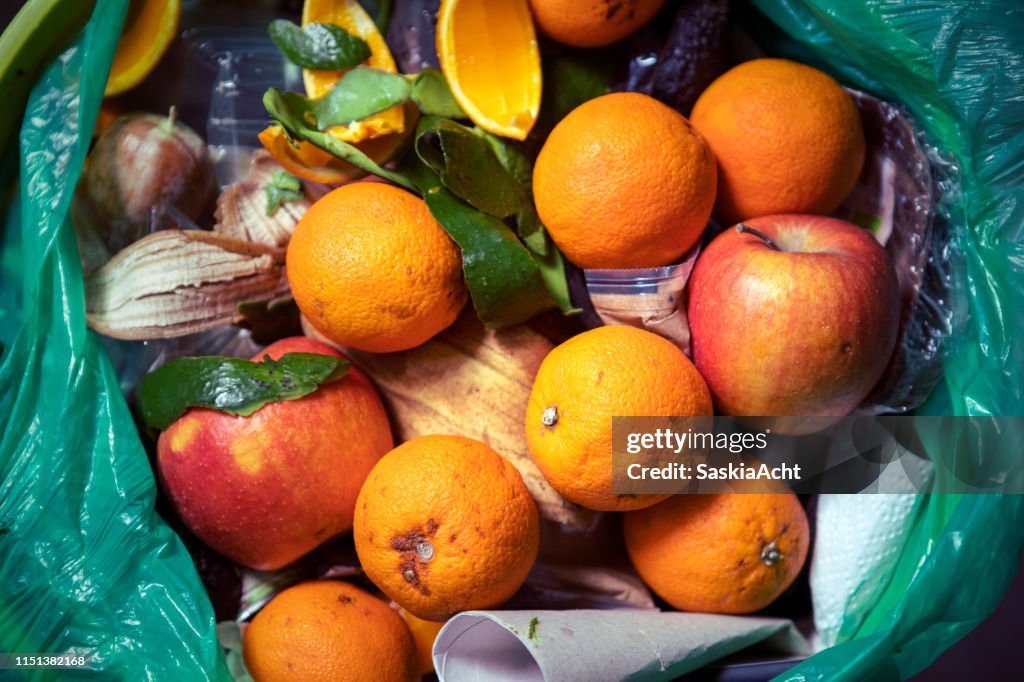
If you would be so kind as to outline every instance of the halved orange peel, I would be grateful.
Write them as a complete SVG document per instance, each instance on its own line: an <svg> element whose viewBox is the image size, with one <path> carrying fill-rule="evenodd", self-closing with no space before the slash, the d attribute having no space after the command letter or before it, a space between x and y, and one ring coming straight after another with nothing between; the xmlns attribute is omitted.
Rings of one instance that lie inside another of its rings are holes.
<svg viewBox="0 0 1024 682"><path fill-rule="evenodd" d="M133 0L130 4L121 36L117 47L104 93L108 97L122 93L137 85L153 70L168 48L176 34L180 15L180 0Z"/></svg>
<svg viewBox="0 0 1024 682"><path fill-rule="evenodd" d="M442 0L437 21L437 48L440 64L453 95L467 115L481 128L494 134L521 140L526 138L535 122L539 111L541 94L541 65L536 35L527 0Z"/></svg>
<svg viewBox="0 0 1024 682"><path fill-rule="evenodd" d="M303 5L302 26L312 23L328 23L336 25L366 42L372 53L364 65L397 74L397 67L394 59L375 23L356 0L306 0ZM329 128L326 132L342 141L354 143L373 138L404 132L406 124L402 104L391 108L362 120L353 122L347 125ZM303 69L303 80L307 96L313 98L323 97L331 89L345 71L324 71Z"/></svg>
<svg viewBox="0 0 1024 682"><path fill-rule="evenodd" d="M341 184L365 177L365 171L304 140L290 141L280 125L274 124L263 130L258 136L261 143L275 160L288 172L305 180L332 185ZM394 159L411 136L418 110L412 103L406 103L403 118L411 123L403 132L368 139L352 144L378 164L383 165Z"/></svg>

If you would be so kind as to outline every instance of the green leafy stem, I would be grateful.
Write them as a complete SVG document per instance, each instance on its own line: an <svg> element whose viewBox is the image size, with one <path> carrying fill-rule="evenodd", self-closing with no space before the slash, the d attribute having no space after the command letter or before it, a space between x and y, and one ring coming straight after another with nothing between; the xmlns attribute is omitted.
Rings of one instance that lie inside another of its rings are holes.
<svg viewBox="0 0 1024 682"><path fill-rule="evenodd" d="M451 94L443 75L434 68L406 76L361 66L346 72L325 96L315 99L271 88L264 95L264 104L272 119L283 127L290 140L304 140L366 171L422 196L435 218L462 250L464 273L476 314L489 328L516 325L551 307L558 307L567 312L572 311L561 255L551 242L534 208L531 185L532 163L527 155L512 143L454 120L466 117ZM412 150L392 168L382 167L357 148L328 133L331 128L362 120L411 100L424 115L417 126Z"/></svg>

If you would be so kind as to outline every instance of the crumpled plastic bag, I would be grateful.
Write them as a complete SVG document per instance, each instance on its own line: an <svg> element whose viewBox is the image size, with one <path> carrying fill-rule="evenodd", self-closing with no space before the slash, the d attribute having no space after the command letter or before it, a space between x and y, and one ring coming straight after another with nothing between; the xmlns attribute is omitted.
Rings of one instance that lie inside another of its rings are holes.
<svg viewBox="0 0 1024 682"><path fill-rule="evenodd" d="M212 609L185 546L154 512L155 480L117 379L96 335L86 329L82 274L73 230L67 218L71 195L81 171L128 0L99 0L90 22L76 42L49 67L32 92L21 131L18 193L4 226L0 305L3 351L0 371L0 648L1 652L59 654L73 652L92 655L88 670L61 670L59 679L230 679L216 637ZM25 677L56 678L54 671L24 671Z"/></svg>
<svg viewBox="0 0 1024 682"><path fill-rule="evenodd" d="M949 224L953 317L942 381L918 413L986 416L1024 414L1024 303L1024 260L1021 256L1021 226L1024 222L1024 139L1019 135L1024 121L1024 72L1006 67L1017 62L1024 49L1019 7L1013 1L922 3L869 0L857 4L826 0L754 0L754 5L769 18L745 22L763 29L752 36L772 53L786 55L829 71L846 84L907 107L934 147L947 153L960 174L954 178L956 190L941 197L937 217ZM921 671L995 609L1019 565L1024 538L1024 495L930 495L922 498L895 564L877 598L844 615L839 631L853 638L817 654L777 679L812 680L904 679ZM948 439L923 439L926 452L952 447Z"/></svg>

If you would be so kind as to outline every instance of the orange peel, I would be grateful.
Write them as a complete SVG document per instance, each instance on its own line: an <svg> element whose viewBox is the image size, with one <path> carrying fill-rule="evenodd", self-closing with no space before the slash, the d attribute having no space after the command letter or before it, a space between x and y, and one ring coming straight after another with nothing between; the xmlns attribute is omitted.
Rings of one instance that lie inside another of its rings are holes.
<svg viewBox="0 0 1024 682"><path fill-rule="evenodd" d="M331 185L337 185L356 180L367 175L366 171L304 140L290 141L283 128L276 123L259 132L258 139L274 160L288 172L305 180ZM419 111L413 103L405 103L403 117L411 124L402 132L372 138L352 144L377 164L383 165L394 159L409 140Z"/></svg>
<svg viewBox="0 0 1024 682"><path fill-rule="evenodd" d="M306 0L303 6L302 26L312 23L327 23L336 25L366 42L372 53L363 65L397 74L396 63L384 39L373 20L356 0ZM403 132L407 126L402 105L397 105L365 119L342 126L331 127L326 132L342 142L355 143L374 138ZM303 69L303 81L307 96L311 98L321 97L328 93L345 71L327 71Z"/></svg>
<svg viewBox="0 0 1024 682"><path fill-rule="evenodd" d="M496 135L524 140L536 122L540 105L542 77L539 51L532 18L526 0L442 0L437 20L437 50L441 66L453 95L466 114L481 128Z"/></svg>
<svg viewBox="0 0 1024 682"><path fill-rule="evenodd" d="M136 0L131 3L113 61L104 93L107 97L123 93L139 84L155 67L170 45L177 31L180 14L180 0Z"/></svg>

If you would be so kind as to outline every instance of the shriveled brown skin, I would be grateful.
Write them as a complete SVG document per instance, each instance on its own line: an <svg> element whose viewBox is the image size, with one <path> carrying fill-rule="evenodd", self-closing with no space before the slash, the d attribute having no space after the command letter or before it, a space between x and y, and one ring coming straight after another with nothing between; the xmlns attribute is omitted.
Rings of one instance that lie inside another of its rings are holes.
<svg viewBox="0 0 1024 682"><path fill-rule="evenodd" d="M292 562L331 537L351 529L356 498L361 485L376 462L394 445L386 415L376 391L365 375L353 366L346 376L296 400L268 404L248 417L233 416L208 409L192 408L159 437L157 461L161 480L183 522L206 544L239 563L260 570L274 570ZM319 342L299 337L273 343L263 353L275 359L288 352L312 352L341 357L338 352Z"/></svg>
<svg viewBox="0 0 1024 682"><path fill-rule="evenodd" d="M148 114L129 114L118 119L103 131L90 155L83 179L86 200L97 224L96 230L106 236L107 245L114 253L147 233L152 208L160 204L171 205L192 220L197 220L212 204L216 191L213 168L205 143L193 130L171 118Z"/></svg>

